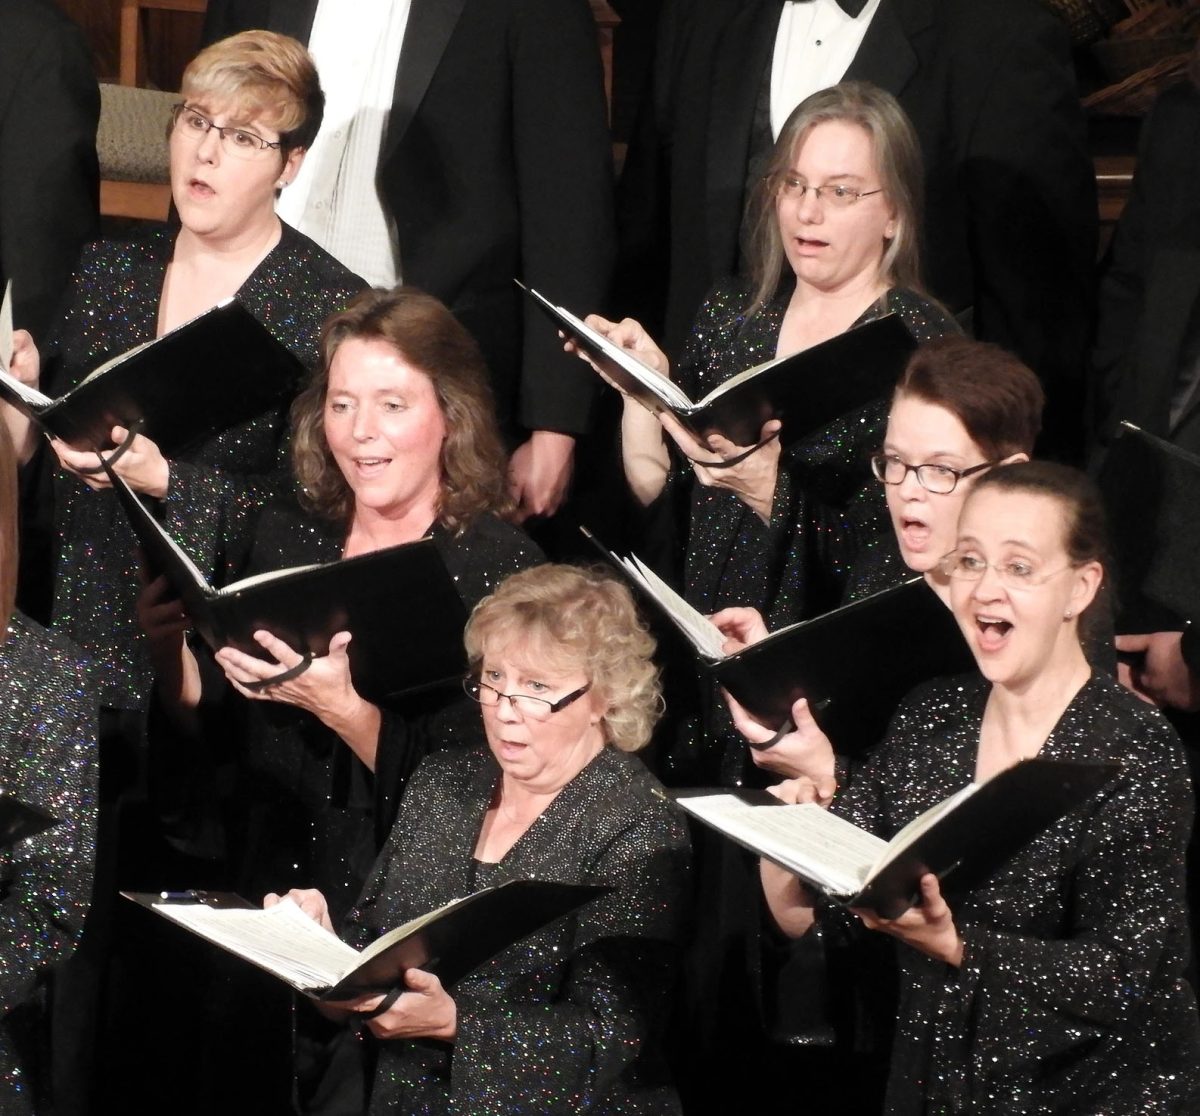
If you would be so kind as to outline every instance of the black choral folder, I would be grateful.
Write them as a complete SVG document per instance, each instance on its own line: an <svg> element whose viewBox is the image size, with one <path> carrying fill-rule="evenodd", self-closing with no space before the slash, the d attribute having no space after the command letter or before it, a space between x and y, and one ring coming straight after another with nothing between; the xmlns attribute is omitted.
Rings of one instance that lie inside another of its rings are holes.
<svg viewBox="0 0 1200 1116"><path fill-rule="evenodd" d="M975 664L952 612L920 576L817 617L777 630L761 641L729 656L720 651L721 637L710 623L635 558L622 561L590 536L602 552L642 595L688 638L704 669L754 716L769 725L784 725L790 718L791 705L801 697L807 698L814 718L840 754L857 755L880 741L900 700L917 685L935 677L974 670ZM706 642L704 627L712 630L713 642Z"/></svg>
<svg viewBox="0 0 1200 1116"><path fill-rule="evenodd" d="M759 442L763 423L773 418L782 420L781 442L788 446L890 394L917 342L897 313L888 314L797 353L761 364L730 378L699 401L692 401L678 386L594 330L575 315L522 285L558 328L592 358L618 387L656 414L667 410L699 438L718 432L737 445L750 446Z"/></svg>
<svg viewBox="0 0 1200 1116"><path fill-rule="evenodd" d="M165 575L199 634L213 650L229 645L263 659L268 656L252 637L255 630L267 630L296 650L314 658L326 654L333 634L346 629L353 634L348 653L354 686L367 700L378 701L461 677L467 667L462 638L467 612L434 540L428 538L339 561L253 575L217 590L209 586L192 561L120 477L109 471L113 487L143 548L151 576Z"/></svg>
<svg viewBox="0 0 1200 1116"><path fill-rule="evenodd" d="M920 876L932 872L939 877L944 894L962 894L980 886L1036 836L1089 799L1120 772L1120 764L1035 758L1022 761L979 784L973 783L926 811L885 842L815 804L785 805L765 791L677 791L671 797L690 814L742 846L792 872L834 900L849 907L873 909L885 918L896 918L918 900Z"/></svg>
<svg viewBox="0 0 1200 1116"><path fill-rule="evenodd" d="M138 346L106 363L57 400L18 382L0 363L0 396L22 410L48 431L77 449L101 450L112 445L111 430L116 424L147 435L168 455L260 414L293 392L304 374L304 366L240 302L228 300L156 339Z"/></svg>
<svg viewBox="0 0 1200 1116"><path fill-rule="evenodd" d="M1099 482L1110 524L1109 534L1115 562L1118 605L1117 632L1125 633L1178 629L1184 620L1200 621L1200 457L1123 421L1102 465Z"/></svg>
<svg viewBox="0 0 1200 1116"><path fill-rule="evenodd" d="M122 892L122 895L278 977L292 987L316 1000L339 1001L404 987L404 970L415 967L435 973L446 987L472 972L504 949L613 888L608 886L519 879L475 892L390 931L360 952L321 928L292 904L279 904L266 911L231 893L186 892L181 894Z"/></svg>

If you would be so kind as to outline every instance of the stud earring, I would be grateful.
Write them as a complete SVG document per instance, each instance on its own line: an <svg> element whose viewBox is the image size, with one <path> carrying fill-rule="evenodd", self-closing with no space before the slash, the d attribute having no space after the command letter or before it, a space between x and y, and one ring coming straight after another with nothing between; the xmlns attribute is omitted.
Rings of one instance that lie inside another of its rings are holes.
<svg viewBox="0 0 1200 1116"><path fill-rule="evenodd" d="M1074 614L1073 610L1067 609L1064 613L1064 619L1068 620L1073 618Z"/></svg>

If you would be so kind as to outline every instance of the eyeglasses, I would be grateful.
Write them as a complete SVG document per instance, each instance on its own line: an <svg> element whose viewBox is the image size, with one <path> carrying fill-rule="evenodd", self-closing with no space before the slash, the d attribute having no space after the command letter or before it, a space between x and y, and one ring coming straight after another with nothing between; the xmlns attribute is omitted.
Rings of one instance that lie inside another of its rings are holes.
<svg viewBox="0 0 1200 1116"><path fill-rule="evenodd" d="M888 485L901 485L910 472L915 473L918 483L929 492L936 494L951 494L962 479L978 473L995 465L994 461L985 462L966 469L957 469L943 464L929 463L914 465L905 462L895 455L878 453L870 458L872 470L877 479Z"/></svg>
<svg viewBox="0 0 1200 1116"><path fill-rule="evenodd" d="M861 191L840 183L828 184L820 186L810 185L793 175L787 174L778 177L776 181L776 192L779 196L789 200L799 201L811 192L818 201L824 201L835 208L848 208L864 197L882 193L882 188Z"/></svg>
<svg viewBox="0 0 1200 1116"><path fill-rule="evenodd" d="M958 580L972 582L980 581L989 568L993 569L1002 585L1009 590L1027 590L1039 587L1054 577L1075 567L1068 565L1049 572L1039 573L1029 562L1019 559L1014 559L998 564L989 563L977 555L954 550L939 559L937 568L944 576Z"/></svg>
<svg viewBox="0 0 1200 1116"><path fill-rule="evenodd" d="M172 109L172 126L179 134L189 140L199 143L210 130L218 133L223 153L246 160L257 158L262 151L281 148L283 141L268 141L249 129L230 126L218 126L214 122L184 103L178 103Z"/></svg>
<svg viewBox="0 0 1200 1116"><path fill-rule="evenodd" d="M573 692L553 702L533 695L503 693L473 677L463 678L463 689L468 696L482 705L489 707L496 707L502 698L507 698L513 710L528 718L537 721L545 721L553 714L562 710L586 694L591 688L590 682Z"/></svg>

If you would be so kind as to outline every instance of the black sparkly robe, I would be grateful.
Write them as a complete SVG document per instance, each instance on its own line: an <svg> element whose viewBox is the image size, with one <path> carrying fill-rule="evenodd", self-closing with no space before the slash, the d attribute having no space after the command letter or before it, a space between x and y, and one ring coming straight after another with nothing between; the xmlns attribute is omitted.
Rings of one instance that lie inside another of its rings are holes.
<svg viewBox="0 0 1200 1116"><path fill-rule="evenodd" d="M47 1069L34 1061L43 1025L35 993L48 968L71 953L81 933L91 897L95 851L97 698L76 651L67 641L15 613L0 648L0 792L44 810L60 822L43 833L0 851L0 1094L0 1111L10 1115L38 1111L37 1088Z"/></svg>
<svg viewBox="0 0 1200 1116"><path fill-rule="evenodd" d="M56 468L55 511L59 550L54 589L53 626L75 641L96 665L102 704L116 709L141 710L148 696L153 674L133 609L139 586L135 539L111 491L93 492L77 479ZM219 582L244 562L255 516L267 498L287 485L286 437L287 399L276 408L200 443L171 462L168 494L163 502L165 526L206 575ZM43 353L49 395L62 395L104 361L156 336L162 283L174 246L174 231L162 225L128 240L96 242L85 250L72 283L65 310ZM320 327L327 316L341 309L364 286L361 280L303 235L283 224L281 239L241 286L236 297L308 368L315 366Z"/></svg>
<svg viewBox="0 0 1200 1116"><path fill-rule="evenodd" d="M1039 754L1048 758L1122 761L1122 774L1095 798L1034 840L987 884L962 897L947 896L965 944L963 966L957 971L907 946L897 946L903 984L886 1109L890 1115L967 1113L1000 1116L1193 1113L1200 1110L1200 1028L1194 994L1182 977L1188 947L1184 860L1193 809L1188 774L1177 738L1164 718L1109 679L1093 675L1071 702ZM913 692L897 714L887 740L834 804L834 811L887 839L915 816L972 780L988 686L981 678L943 679Z"/></svg>
<svg viewBox="0 0 1200 1116"><path fill-rule="evenodd" d="M680 1111L674 1090L657 1054L656 1040L682 932L689 849L683 822L638 759L607 748L567 785L498 865L472 865L478 834L500 773L489 752L482 750L431 755L412 780L393 832L346 930L346 938L360 948L386 930L479 888L516 878L609 883L616 890L523 940L453 986L459 1033L453 1045L431 1041L381 1041L370 1112L506 1116L523 1111L544 1116L572 1113L670 1114Z"/></svg>
<svg viewBox="0 0 1200 1116"><path fill-rule="evenodd" d="M887 588L911 576L902 563L894 540L882 487L870 473L868 457L882 445L889 400L882 398L783 451L769 524L731 492L697 484L690 466L676 455L666 491L649 513L649 530L661 539L684 532L683 586L686 599L706 615L728 606L757 607L772 630L823 613L847 601ZM731 279L718 284L699 312L675 378L691 398L700 398L742 370L774 358L783 318L795 284L788 282L760 312L747 319L741 312L749 296L744 281ZM698 713L686 723L668 758L667 780L675 784L738 784L755 775L742 739L733 728L723 702L709 692L698 699ZM893 289L854 323L859 326L888 312L897 312L919 342L959 331L942 310L910 291ZM650 554L670 570L671 560L648 543Z"/></svg>

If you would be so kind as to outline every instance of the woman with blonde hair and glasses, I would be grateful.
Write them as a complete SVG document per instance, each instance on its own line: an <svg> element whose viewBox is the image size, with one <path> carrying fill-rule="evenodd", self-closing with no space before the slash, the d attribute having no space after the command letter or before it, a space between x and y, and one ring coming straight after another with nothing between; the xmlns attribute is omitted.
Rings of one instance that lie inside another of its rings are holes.
<svg viewBox="0 0 1200 1116"><path fill-rule="evenodd" d="M395 925L487 886L522 878L607 885L613 890L502 952L447 990L431 973L411 968L399 998L370 997L336 1006L334 1015L369 1028L379 1057L369 1112L505 1116L514 1112L678 1114L679 1103L658 1046L684 925L689 849L682 819L634 753L646 744L662 707L651 638L639 620L628 590L606 577L572 567L545 565L513 575L475 608L465 636L470 669L465 689L479 704L487 748L431 755L413 777L392 834L356 907L341 932L360 948ZM327 905L319 891L292 891L291 898L332 931Z"/></svg>
<svg viewBox="0 0 1200 1116"><path fill-rule="evenodd" d="M169 123L170 183L180 225L153 227L126 240L100 241L84 250L57 327L38 347L26 332L15 337L12 369L23 381L60 396L103 361L169 331L231 297L239 301L309 368L315 365L320 324L363 286L361 281L315 244L279 221L274 211L275 195L292 180L321 122L323 99L313 61L301 44L287 37L257 30L217 43L194 58L183 73L182 98ZM76 641L97 664L102 704L119 716L144 710L151 682L150 660L133 612L138 583L136 543L103 473L91 472L97 456L56 442L55 521L60 545L54 583L53 626ZM211 437L169 461L150 438L139 434L113 467L138 493L161 500L166 527L205 572L217 581L244 559L254 515L287 473L283 455L287 400L276 408ZM11 406L0 406L24 462L38 446L33 424ZM128 433L117 427L114 442Z"/></svg>

